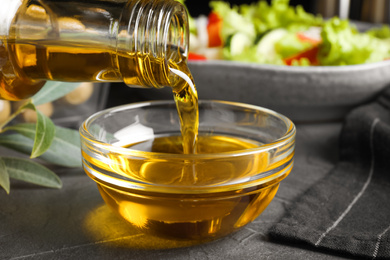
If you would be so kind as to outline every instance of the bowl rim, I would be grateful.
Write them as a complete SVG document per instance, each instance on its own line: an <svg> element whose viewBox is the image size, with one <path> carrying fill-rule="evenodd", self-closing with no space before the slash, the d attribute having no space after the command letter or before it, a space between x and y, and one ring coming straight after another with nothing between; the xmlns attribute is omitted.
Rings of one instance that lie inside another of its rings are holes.
<svg viewBox="0 0 390 260"><path fill-rule="evenodd" d="M307 74L311 73L320 74L336 73L338 74L345 73L349 73L355 71L367 71L376 69L381 68L386 68L390 66L390 60L385 60L376 62L361 64L338 66L290 66L284 65L264 64L245 62L225 60L199 60L197 61L190 61L188 62L190 66L194 66L229 67L246 69L250 69L275 72L297 74Z"/></svg>
<svg viewBox="0 0 390 260"><path fill-rule="evenodd" d="M107 114L129 109L142 108L142 107L166 105L174 105L174 100L157 100L155 101L145 101L122 105L106 109L93 114L84 121L80 127L79 131L81 138L89 143L93 143L94 147L112 152L118 153L129 156L141 156L147 158L172 159L174 158L179 159L191 159L222 158L230 156L243 156L267 151L284 145L289 142L295 137L296 131L295 124L290 119L283 115L270 109L254 105L237 102L214 100L199 100L199 105L216 103L226 105L245 108L253 110L260 110L277 117L285 123L288 129L283 136L271 142L258 147L230 152L226 152L207 154L208 153L198 154L175 154L141 151L129 148L126 148L105 143L99 140L89 133L88 126L96 119Z"/></svg>
<svg viewBox="0 0 390 260"><path fill-rule="evenodd" d="M250 149L239 151L220 153L212 153L212 157L206 154L173 154L138 151L127 148L118 147L96 140L86 129L86 125L90 124L93 120L110 112L132 108L137 108L154 105L166 105L175 106L174 100L162 100L160 101L147 101L134 103L110 108L96 113L90 116L80 127L80 135L82 139L82 151L84 146L90 146L99 150L99 152L118 152L125 155L149 159L162 159L185 160L195 159L202 160L214 159L220 157L227 158L232 157L249 155L253 153L262 153L274 148L286 146L288 150L294 149L295 145L295 140L296 128L293 122L283 115L272 110L265 108L253 105L236 102L212 100L200 100L198 104L207 103L211 104L216 103L255 110L261 110L266 113L275 115L285 123L288 129L282 137L269 144ZM265 188L278 183L286 177L290 172L293 166L293 157L291 157L286 163L268 171L259 173L252 178L248 177L238 182L230 182L213 185L190 186L182 185L158 184L150 183L123 176L121 174L96 171L93 166L86 162L83 166L85 171L89 177L99 184L111 189L115 189L123 192L146 191L158 194L192 194L197 196L201 194L212 193L223 193L228 191L235 190L243 192L248 188L251 190L256 186L256 190ZM87 143L83 145L83 141Z"/></svg>

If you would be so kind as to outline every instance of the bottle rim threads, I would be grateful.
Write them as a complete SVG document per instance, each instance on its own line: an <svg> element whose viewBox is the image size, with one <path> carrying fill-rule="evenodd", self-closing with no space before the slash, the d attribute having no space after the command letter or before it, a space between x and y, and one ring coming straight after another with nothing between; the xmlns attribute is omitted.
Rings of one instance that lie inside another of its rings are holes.
<svg viewBox="0 0 390 260"><path fill-rule="evenodd" d="M171 73L169 69L169 63L179 64L187 61L189 36L188 20L187 13L184 6L173 0L169 1L163 0L148 1L142 0L134 0L128 2L120 18L118 34L116 47L118 51L125 49L137 56L137 67L143 71L142 75L147 75L141 79L143 80L142 85L158 88L173 84L177 80L177 76ZM156 66L152 66L151 59L160 61L160 73L155 73ZM154 77L158 74L162 74L166 77Z"/></svg>

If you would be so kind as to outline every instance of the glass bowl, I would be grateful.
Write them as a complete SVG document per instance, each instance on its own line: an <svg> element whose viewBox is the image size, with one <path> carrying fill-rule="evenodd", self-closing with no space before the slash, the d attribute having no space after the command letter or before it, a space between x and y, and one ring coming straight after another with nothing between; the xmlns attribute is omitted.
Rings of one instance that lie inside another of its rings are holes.
<svg viewBox="0 0 390 260"><path fill-rule="evenodd" d="M232 102L216 101L199 101L199 131L198 154L183 154L181 146L180 122L174 101L153 101L130 104L109 109L94 114L83 123L80 129L83 164L85 172L96 182L101 195L106 203L124 219L143 232L164 237L201 240L218 238L241 228L255 219L268 205L276 194L279 184L290 172L293 166L295 138L295 126L288 118L273 111L256 106Z"/></svg>

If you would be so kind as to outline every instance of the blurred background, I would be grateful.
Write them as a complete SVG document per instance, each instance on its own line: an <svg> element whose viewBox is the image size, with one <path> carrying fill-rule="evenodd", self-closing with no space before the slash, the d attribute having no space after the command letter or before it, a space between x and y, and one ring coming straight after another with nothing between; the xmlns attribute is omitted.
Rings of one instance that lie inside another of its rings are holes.
<svg viewBox="0 0 390 260"><path fill-rule="evenodd" d="M390 23L390 0L316 0L312 1L302 0L290 0L290 5L294 6L299 5L303 6L306 11L316 14L321 14L323 17L328 18L336 15L342 18L348 18L352 20L373 23ZM164 88L160 90L152 89L140 89L127 87L122 83L113 83L110 88L106 106L108 107L142 101L165 99L172 99L172 91L168 88ZM190 15L196 18L201 15L207 16L210 11L208 0L184 0L188 8ZM233 5L248 4L258 2L258 0L225 0ZM270 0L266 2L271 2Z"/></svg>
<svg viewBox="0 0 390 260"><path fill-rule="evenodd" d="M318 13L326 17L330 17L341 14L350 19L378 23L390 23L390 1L388 0L316 0L312 1L302 0L290 0L290 5L294 6L299 5L303 6L306 11L313 13ZM187 5L191 15L195 17L201 15L206 15L210 12L209 1L202 0L186 0L186 5ZM248 4L259 1L257 0L227 0L232 4ZM271 2L270 0L266 2Z"/></svg>

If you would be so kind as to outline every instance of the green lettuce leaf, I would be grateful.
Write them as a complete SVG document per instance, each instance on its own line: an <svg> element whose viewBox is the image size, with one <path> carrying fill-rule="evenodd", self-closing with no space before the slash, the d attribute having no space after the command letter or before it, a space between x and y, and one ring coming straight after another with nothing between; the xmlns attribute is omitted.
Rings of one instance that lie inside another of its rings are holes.
<svg viewBox="0 0 390 260"><path fill-rule="evenodd" d="M312 43L299 40L296 33L289 33L284 36L284 37L280 38L278 42L275 43L275 50L282 58L286 58L292 56L305 50L311 47Z"/></svg>
<svg viewBox="0 0 390 260"><path fill-rule="evenodd" d="M352 65L382 61L390 56L390 47L389 43L373 36L369 34L359 33L355 27L350 24L348 20L341 20L337 18L333 18L324 24L321 36L323 41L320 47L319 61L321 65Z"/></svg>
<svg viewBox="0 0 390 260"><path fill-rule="evenodd" d="M316 16L305 11L302 6L299 5L295 7L289 5L289 0L273 0L270 5L265 0L249 5L240 5L241 14L251 20L255 26L257 34L262 34L270 30L278 28L284 28L293 31L304 30L312 26L319 26L323 21L322 16Z"/></svg>
<svg viewBox="0 0 390 260"><path fill-rule="evenodd" d="M299 44L294 36L285 38L274 50L282 52L280 53L272 52L272 56L266 57L260 50L264 47L258 47L265 45L260 43L264 37L274 30L282 28L290 32L304 31L312 26L317 26L321 25L323 21L322 17L313 15L304 11L304 9L300 6L295 7L289 6L289 0L274 0L269 4L263 0L249 5L243 4L239 6L232 6L228 3L223 1L214 1L210 2L211 10L223 18L223 23L221 35L225 46L223 52L225 59L249 62L279 64L283 64L282 58L293 54L295 50L300 51L306 49L308 44ZM243 40L238 44L234 40L238 34ZM259 55L252 55L256 53Z"/></svg>
<svg viewBox="0 0 390 260"><path fill-rule="evenodd" d="M367 31L366 33L377 38L382 39L390 39L390 27L386 25L381 26L383 27L377 28L373 28Z"/></svg>
<svg viewBox="0 0 390 260"><path fill-rule="evenodd" d="M223 42L226 42L228 38L237 33L241 33L246 35L250 39L254 42L256 35L255 26L250 18L241 14L237 6L233 6L231 7L229 3L221 1L210 1L210 6L213 12L217 13L221 17L223 17L223 24L221 34Z"/></svg>
<svg viewBox="0 0 390 260"><path fill-rule="evenodd" d="M272 0L270 5L264 0L255 3L232 6L227 2L221 1L211 1L210 6L213 11L223 18L223 22L221 35L224 43L223 52L224 59L245 62L252 62L266 64L284 64L283 59L299 53L311 47L311 43L299 40L296 34L298 32L305 32L312 27L322 28L321 36L323 41L319 46L319 64L331 66L336 65L350 65L377 62L390 58L390 26L370 30L365 33L360 32L346 20L335 18L326 21L320 16L308 13L300 6L294 7L289 5L289 0ZM302 59L292 65L303 66L311 65L309 60ZM280 30L288 32L280 38Z"/></svg>

